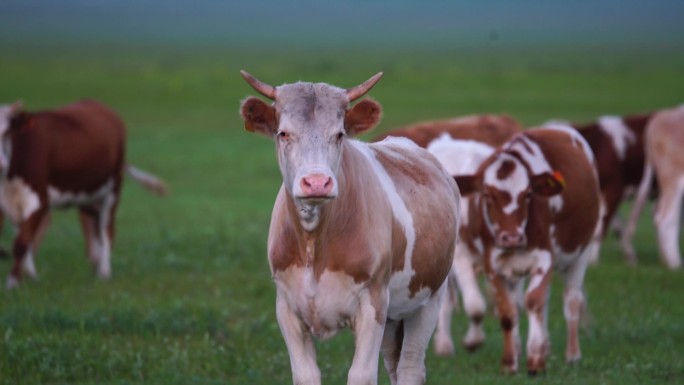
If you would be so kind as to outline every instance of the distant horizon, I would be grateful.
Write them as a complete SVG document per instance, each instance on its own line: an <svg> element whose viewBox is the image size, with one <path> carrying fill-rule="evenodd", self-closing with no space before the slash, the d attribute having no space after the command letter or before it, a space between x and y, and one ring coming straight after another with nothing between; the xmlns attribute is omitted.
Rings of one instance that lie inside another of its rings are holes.
<svg viewBox="0 0 684 385"><path fill-rule="evenodd" d="M300 0L284 2L270 0L254 2L205 0L190 3L178 0L159 1L67 0L58 2L9 0L3 3L0 15L0 44L12 45L23 44L32 45L125 44L129 46L157 45L186 47L212 45L252 45L258 47L403 47L439 46L452 45L476 48L553 46L584 47L645 47L654 46L684 49L684 1L603 0L574 2L525 0L513 3L492 0L453 2L439 1L350 1L309 2Z"/></svg>

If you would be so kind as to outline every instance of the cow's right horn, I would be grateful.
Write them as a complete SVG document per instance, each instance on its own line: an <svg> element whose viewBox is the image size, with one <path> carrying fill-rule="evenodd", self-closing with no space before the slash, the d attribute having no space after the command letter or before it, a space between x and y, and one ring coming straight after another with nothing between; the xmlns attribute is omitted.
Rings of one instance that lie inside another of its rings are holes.
<svg viewBox="0 0 684 385"><path fill-rule="evenodd" d="M240 71L241 76L245 79L247 83L251 86L258 92L264 96L270 99L275 100L276 94L276 88L259 80L247 72L243 70Z"/></svg>

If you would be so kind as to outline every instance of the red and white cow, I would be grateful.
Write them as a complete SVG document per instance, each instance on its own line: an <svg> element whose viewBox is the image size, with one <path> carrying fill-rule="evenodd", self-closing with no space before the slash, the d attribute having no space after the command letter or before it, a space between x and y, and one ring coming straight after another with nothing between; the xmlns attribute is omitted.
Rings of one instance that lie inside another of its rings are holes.
<svg viewBox="0 0 684 385"><path fill-rule="evenodd" d="M0 139L2 143L0 151L0 205L4 213L13 223L17 230L13 245L14 263L7 281L7 288L15 287L20 281L23 273L33 278L37 276L33 256L47 227L50 208L77 207L86 239L87 253L98 277L107 278L111 276L110 251L114 235L114 218L120 195L122 179L124 171L149 189L161 195L165 195L166 187L162 181L125 163L125 127L123 121L110 109L96 101L86 100L55 109L33 112L22 111L20 103L0 107Z"/></svg>
<svg viewBox="0 0 684 385"><path fill-rule="evenodd" d="M380 140L390 136L406 137L425 148L435 156L451 175L467 174L476 172L480 164L500 146L522 130L522 126L513 119L505 115L484 114L466 116L450 119L417 123L406 127L395 129L378 136L375 140ZM463 307L470 320L468 330L462 342L468 351L473 351L483 344L485 336L482 323L486 310L486 302L479 288L476 271L481 269L481 257L476 250L469 248L465 242L458 242L456 248L447 293L440 308L440 315L433 340L436 355L453 355L454 348L451 332L451 314L458 305L458 292L460 291L463 301ZM460 219L462 223L467 221L468 197L463 197L460 202ZM459 233L471 231L467 226L460 226Z"/></svg>
<svg viewBox="0 0 684 385"><path fill-rule="evenodd" d="M372 129L380 119L381 105L367 98L350 107L350 103L365 94L380 78L380 73L359 86L346 90L322 83L295 83L275 87L262 83L243 71L242 75L253 88L275 102L272 106L252 96L242 102L241 111L246 129L274 139L283 183L274 205L268 241L268 257L277 292L276 308L278 321L290 355L294 384L321 384L313 338L329 338L342 328L351 327L355 333L356 350L348 376L348 385L377 384L378 354L382 352L392 384L423 384L425 380L425 351L436 323L456 240L459 195L457 186L435 158L409 140L394 138L371 145L350 138Z"/></svg>
<svg viewBox="0 0 684 385"><path fill-rule="evenodd" d="M630 196L640 183L644 167L644 135L645 129L652 116L650 113L625 116L603 116L594 122L583 124L574 124L563 122L548 122L543 125L547 127L571 127L578 130L589 144L595 155L602 197L602 226L601 235L605 236L611 224L618 221L615 215L620 204L623 200ZM635 259L626 253L625 257L628 263L632 264L637 263ZM598 261L598 252L591 258L593 263Z"/></svg>
<svg viewBox="0 0 684 385"><path fill-rule="evenodd" d="M655 173L660 191L656 206L654 218L657 231L661 257L665 264L672 269L677 269L681 267L681 257L679 247L679 234L681 217L682 199L684 192L684 139L684 105L656 113L646 129L645 138L645 145L646 161L643 175L627 226L622 235L621 243L624 252L635 263L637 259L632 243L633 237L641 211L651 188Z"/></svg>
<svg viewBox="0 0 684 385"><path fill-rule="evenodd" d="M517 135L487 159L475 174L455 177L464 196L471 195L467 226L472 229L473 238L465 240L469 246L479 250L483 256L485 272L494 289L495 301L504 335L503 370L510 373L517 372L519 349L517 294L525 280L530 279L523 301L529 315L529 332L527 344L527 367L529 373L534 374L545 370L547 356L550 350L547 322L547 309L552 269L560 272L565 280L564 311L568 329L566 360L570 362L580 359L578 329L581 312L584 305L583 282L595 231L599 223L599 207L600 201L598 181L585 145L579 136L557 130L540 128L528 130Z"/></svg>

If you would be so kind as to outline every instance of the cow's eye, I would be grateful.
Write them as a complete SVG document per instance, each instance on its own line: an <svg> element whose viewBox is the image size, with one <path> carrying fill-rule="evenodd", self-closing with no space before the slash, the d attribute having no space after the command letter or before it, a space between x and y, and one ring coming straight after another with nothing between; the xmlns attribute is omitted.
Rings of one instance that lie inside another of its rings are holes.
<svg viewBox="0 0 684 385"><path fill-rule="evenodd" d="M287 141L290 139L290 135L288 132L284 131L279 131L277 134L278 139L282 140Z"/></svg>
<svg viewBox="0 0 684 385"><path fill-rule="evenodd" d="M335 137L338 142L342 140L345 137L345 133L343 132L338 132Z"/></svg>

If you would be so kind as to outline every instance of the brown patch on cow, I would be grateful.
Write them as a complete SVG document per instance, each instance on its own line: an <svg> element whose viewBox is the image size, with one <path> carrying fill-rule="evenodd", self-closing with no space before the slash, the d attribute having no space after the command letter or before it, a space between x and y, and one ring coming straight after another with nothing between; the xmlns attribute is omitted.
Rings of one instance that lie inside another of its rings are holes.
<svg viewBox="0 0 684 385"><path fill-rule="evenodd" d="M430 181L430 179L423 168L417 164L401 157L391 157L384 152L373 149L376 158L392 177L398 174L408 177L416 184L421 185L427 185Z"/></svg>
<svg viewBox="0 0 684 385"><path fill-rule="evenodd" d="M544 276L542 280L538 286L532 290L527 293L525 297L525 304L528 312L541 312L546 305L547 292L548 292L551 282L551 270L549 270ZM543 274L543 271L538 271L536 275L540 275Z"/></svg>
<svg viewBox="0 0 684 385"><path fill-rule="evenodd" d="M506 160L501 163L496 175L499 180L504 180L508 178L515 170L516 166L515 162L514 162L510 160Z"/></svg>

